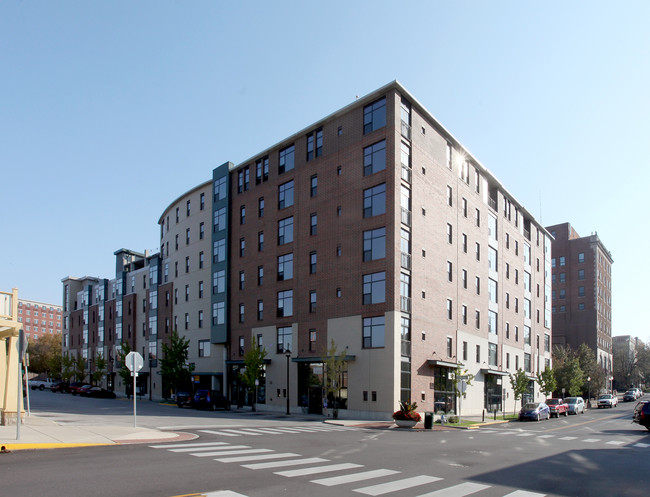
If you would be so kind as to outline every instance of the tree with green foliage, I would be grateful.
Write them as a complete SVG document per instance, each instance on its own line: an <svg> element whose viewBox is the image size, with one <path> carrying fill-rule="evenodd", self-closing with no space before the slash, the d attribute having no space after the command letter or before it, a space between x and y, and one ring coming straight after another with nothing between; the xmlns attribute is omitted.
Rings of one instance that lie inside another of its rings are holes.
<svg viewBox="0 0 650 497"><path fill-rule="evenodd" d="M328 402L332 399L334 402L332 406L334 419L338 417L338 411L340 395L340 390L342 386L342 378L343 374L346 370L347 364L345 350L338 352L338 347L332 338L324 361L325 369L325 379L324 384L325 396Z"/></svg>
<svg viewBox="0 0 650 497"><path fill-rule="evenodd" d="M61 360L62 365L61 370L62 371L61 375L64 382L69 383L71 379L75 374L74 367L75 363L74 358L69 355L64 355Z"/></svg>
<svg viewBox="0 0 650 497"><path fill-rule="evenodd" d="M30 372L41 374L45 372L48 376L58 378L61 374L61 364L62 350L61 333L55 334L44 334L37 339L28 339L29 368Z"/></svg>
<svg viewBox="0 0 650 497"><path fill-rule="evenodd" d="M540 391L548 398L556 390L557 386L557 382L553 368L546 367L538 376L538 383L540 387Z"/></svg>
<svg viewBox="0 0 650 497"><path fill-rule="evenodd" d="M583 375L582 394L586 399L590 393L597 394L608 387L609 383L608 379L609 375L598 363L594 352L586 343L581 344L576 353Z"/></svg>
<svg viewBox="0 0 650 497"><path fill-rule="evenodd" d="M191 384L191 374L195 367L187 363L189 352L189 339L179 336L177 330L174 330L171 335L169 344L163 343L162 348L163 356L161 360L161 373L175 393L183 389L188 389Z"/></svg>
<svg viewBox="0 0 650 497"><path fill-rule="evenodd" d="M252 345L244 356L244 363L245 367L244 372L240 374L240 378L249 393L254 391L254 396L252 404L252 411L256 412L257 392L257 386L256 382L260 379L264 368L264 360L267 355L266 349L260 348L254 339Z"/></svg>
<svg viewBox="0 0 650 497"><path fill-rule="evenodd" d="M467 391L462 392L462 383L464 380L467 386L471 386L474 378L473 374L469 373L468 369L463 369L464 365L459 363L455 369L452 374L452 379L454 386L455 395L458 400L457 411L457 415L461 417L461 404L460 400L462 396L463 400L467 395Z"/></svg>
<svg viewBox="0 0 650 497"><path fill-rule="evenodd" d="M513 413L517 414L516 413L516 404L517 400L522 399L522 408L523 406L523 396L528 390L528 386L530 381L531 381L527 374L522 369L518 369L515 374L509 374L510 383L513 390L514 404L514 409Z"/></svg>
<svg viewBox="0 0 650 497"><path fill-rule="evenodd" d="M74 374L76 381L80 382L84 382L85 379L88 374L86 370L87 370L87 360L82 356L75 359L74 364Z"/></svg>
<svg viewBox="0 0 650 497"><path fill-rule="evenodd" d="M587 377L580 366L580 361L576 352L567 346L555 346L553 350L555 379L557 380L557 390L560 391L564 390L564 396L577 396L582 392L582 388L585 383Z"/></svg>
<svg viewBox="0 0 650 497"><path fill-rule="evenodd" d="M104 354L99 353L95 359L95 368L91 375L92 384L96 384L100 382L105 374L107 369L107 362L103 355Z"/></svg>

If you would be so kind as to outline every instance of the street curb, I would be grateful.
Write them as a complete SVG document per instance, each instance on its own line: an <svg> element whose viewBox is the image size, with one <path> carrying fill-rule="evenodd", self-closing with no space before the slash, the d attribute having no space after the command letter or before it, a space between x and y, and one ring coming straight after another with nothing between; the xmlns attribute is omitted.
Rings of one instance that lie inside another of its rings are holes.
<svg viewBox="0 0 650 497"><path fill-rule="evenodd" d="M64 448L89 447L99 446L118 445L115 443L21 443L14 443L10 444L6 444L0 447L0 453L24 450L53 449Z"/></svg>

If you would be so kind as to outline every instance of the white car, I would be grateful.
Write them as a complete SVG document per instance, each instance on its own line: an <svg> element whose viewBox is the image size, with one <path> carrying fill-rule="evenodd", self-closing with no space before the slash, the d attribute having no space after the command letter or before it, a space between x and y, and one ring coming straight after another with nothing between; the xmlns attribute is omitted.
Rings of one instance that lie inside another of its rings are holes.
<svg viewBox="0 0 650 497"><path fill-rule="evenodd" d="M598 399L598 408L603 408L607 407L612 408L617 406L618 402L618 400L616 396L611 394L602 394Z"/></svg>
<svg viewBox="0 0 650 497"><path fill-rule="evenodd" d="M585 405L583 397L569 397L564 400L568 405L568 414L585 414Z"/></svg>
<svg viewBox="0 0 650 497"><path fill-rule="evenodd" d="M635 392L637 397L637 399L643 396L643 393L641 389L639 388L632 388L631 390Z"/></svg>

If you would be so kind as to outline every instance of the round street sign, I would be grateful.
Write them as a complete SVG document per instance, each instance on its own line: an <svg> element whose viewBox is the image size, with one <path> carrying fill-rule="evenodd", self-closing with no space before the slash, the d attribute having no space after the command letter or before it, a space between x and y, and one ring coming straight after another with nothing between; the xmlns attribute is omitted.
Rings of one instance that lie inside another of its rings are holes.
<svg viewBox="0 0 650 497"><path fill-rule="evenodd" d="M132 351L128 353L125 359L127 368L133 373L137 373L143 366L143 357L137 352Z"/></svg>

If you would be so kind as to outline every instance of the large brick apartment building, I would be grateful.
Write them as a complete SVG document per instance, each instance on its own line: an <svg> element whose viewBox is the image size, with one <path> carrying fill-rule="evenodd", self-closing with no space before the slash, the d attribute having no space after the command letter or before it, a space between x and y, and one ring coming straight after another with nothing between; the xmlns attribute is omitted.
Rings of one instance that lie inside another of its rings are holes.
<svg viewBox="0 0 650 497"><path fill-rule="evenodd" d="M610 373L613 371L611 279L612 256L595 232L582 238L568 222L547 227L554 239L552 243L552 281L553 343L559 345L568 345L575 350L584 342L593 350L599 365Z"/></svg>
<svg viewBox="0 0 650 497"><path fill-rule="evenodd" d="M464 414L505 409L505 401L513 399L507 374L523 368L532 379L551 362L551 236L503 185L475 158L401 85L394 81L237 165L226 163L213 170L212 179L175 199L160 217L161 245L159 254L140 254L123 249L116 253L116 279L64 278L64 344L69 353L91 357L99 351L114 360L114 349L122 340L154 359L172 329L189 338L196 385L221 390L233 399L244 402L237 377L246 351L254 341L267 350L267 365L256 399L269 410L285 410L287 394L291 410L322 412L324 357L331 340L346 357L346 370L339 379L341 416L388 418L401 398L417 401L422 410L456 411L454 372L459 365L475 377L462 404ZM145 365L141 387L160 397L163 393L155 359ZM529 398L539 396L531 380Z"/></svg>
<svg viewBox="0 0 650 497"><path fill-rule="evenodd" d="M46 334L56 334L62 332L62 307L59 305L30 300L18 299L18 321L22 323L27 338L33 340L37 340L42 336Z"/></svg>

